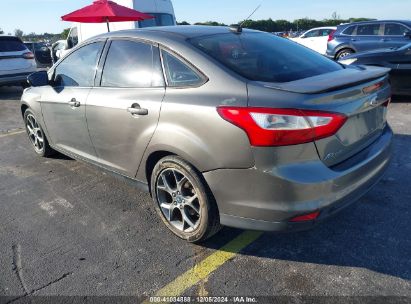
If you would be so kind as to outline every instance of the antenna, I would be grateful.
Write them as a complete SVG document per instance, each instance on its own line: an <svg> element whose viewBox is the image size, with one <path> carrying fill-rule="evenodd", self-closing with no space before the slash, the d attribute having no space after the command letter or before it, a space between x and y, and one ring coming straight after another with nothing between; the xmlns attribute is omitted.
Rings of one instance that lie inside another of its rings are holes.
<svg viewBox="0 0 411 304"><path fill-rule="evenodd" d="M259 4L249 16L238 26L241 27L242 27L244 23L252 17L262 5L263 4Z"/></svg>

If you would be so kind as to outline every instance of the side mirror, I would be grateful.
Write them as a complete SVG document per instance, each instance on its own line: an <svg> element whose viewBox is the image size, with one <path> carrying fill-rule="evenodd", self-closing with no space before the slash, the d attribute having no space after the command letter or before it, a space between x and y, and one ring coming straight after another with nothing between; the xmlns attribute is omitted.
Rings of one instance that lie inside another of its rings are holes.
<svg viewBox="0 0 411 304"><path fill-rule="evenodd" d="M407 31L404 33L404 37L407 38L411 39L411 31Z"/></svg>
<svg viewBox="0 0 411 304"><path fill-rule="evenodd" d="M305 39L307 37L305 35L301 35L300 38Z"/></svg>
<svg viewBox="0 0 411 304"><path fill-rule="evenodd" d="M45 71L41 71L30 74L27 79L27 80L30 86L34 87L38 87L45 86L49 84L48 73Z"/></svg>

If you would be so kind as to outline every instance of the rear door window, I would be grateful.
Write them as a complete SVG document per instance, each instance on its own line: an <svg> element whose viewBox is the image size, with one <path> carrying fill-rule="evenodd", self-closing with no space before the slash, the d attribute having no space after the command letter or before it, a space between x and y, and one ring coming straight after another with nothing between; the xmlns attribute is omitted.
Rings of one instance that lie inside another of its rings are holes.
<svg viewBox="0 0 411 304"><path fill-rule="evenodd" d="M320 36L319 30L315 30L307 32L304 36L307 38L317 37Z"/></svg>
<svg viewBox="0 0 411 304"><path fill-rule="evenodd" d="M159 50L156 46L142 42L123 40L115 40L111 43L104 67L101 83L102 87L137 88L142 88L159 87L164 86L164 79L161 66Z"/></svg>
<svg viewBox="0 0 411 304"><path fill-rule="evenodd" d="M94 80L98 62L100 57L104 42L96 42L83 46L66 57L56 68L54 72L54 87L90 87L94 86Z"/></svg>
<svg viewBox="0 0 411 304"><path fill-rule="evenodd" d="M408 28L403 25L395 23L386 23L385 26L384 35L389 36L403 36L407 31L411 31Z"/></svg>
<svg viewBox="0 0 411 304"><path fill-rule="evenodd" d="M322 29L320 30L319 31L319 36L323 37L325 36L329 36L330 34L333 30L331 29Z"/></svg>
<svg viewBox="0 0 411 304"><path fill-rule="evenodd" d="M380 24L365 24L363 25L358 25L357 30L357 36L375 36L380 35Z"/></svg>
<svg viewBox="0 0 411 304"><path fill-rule="evenodd" d="M356 26L351 26L349 27L342 32L343 35L353 35L356 28Z"/></svg>
<svg viewBox="0 0 411 304"><path fill-rule="evenodd" d="M196 86L200 85L204 83L204 79L192 68L190 66L168 52L163 50L162 54L164 65L165 73L167 77L168 86L173 87L179 87Z"/></svg>
<svg viewBox="0 0 411 304"><path fill-rule="evenodd" d="M229 69L249 80L269 82L288 82L315 76L344 69L341 65L317 53L286 39L280 38L268 33L258 33L244 32L240 35L231 33L206 36L195 38L189 40L193 45Z"/></svg>
<svg viewBox="0 0 411 304"><path fill-rule="evenodd" d="M21 40L15 37L0 37L0 52L20 52L26 50L27 50L27 48L21 41Z"/></svg>

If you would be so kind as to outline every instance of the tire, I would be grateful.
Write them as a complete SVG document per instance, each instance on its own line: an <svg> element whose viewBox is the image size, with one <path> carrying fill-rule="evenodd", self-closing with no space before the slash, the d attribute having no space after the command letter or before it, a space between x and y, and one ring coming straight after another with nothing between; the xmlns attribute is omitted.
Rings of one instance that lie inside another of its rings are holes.
<svg viewBox="0 0 411 304"><path fill-rule="evenodd" d="M28 108L24 113L24 119L25 127L29 140L33 147L35 152L40 156L47 157L53 155L55 152L50 146L46 137L40 125L37 121L33 112Z"/></svg>
<svg viewBox="0 0 411 304"><path fill-rule="evenodd" d="M336 60L337 60L341 59L347 56L355 53L355 51L351 49L345 48L347 49L343 49L341 50L337 53Z"/></svg>
<svg viewBox="0 0 411 304"><path fill-rule="evenodd" d="M156 211L166 226L177 236L191 243L197 243L202 242L209 238L218 232L221 228L217 205L202 175L191 165L177 156L168 156L161 159L154 167L151 177L151 191L155 206Z"/></svg>

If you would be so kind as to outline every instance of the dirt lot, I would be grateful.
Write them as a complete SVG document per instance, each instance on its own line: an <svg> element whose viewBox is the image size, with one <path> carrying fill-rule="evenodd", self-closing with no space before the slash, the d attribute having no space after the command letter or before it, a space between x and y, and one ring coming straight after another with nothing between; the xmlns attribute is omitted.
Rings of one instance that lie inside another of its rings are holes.
<svg viewBox="0 0 411 304"><path fill-rule="evenodd" d="M19 107L20 90L15 88L0 88L0 297L0 304L16 299L23 300L28 296L62 295L67 296L150 296L177 279L176 287L182 289L184 295L233 296L378 296L411 297L411 188L408 181L411 175L411 105L406 98L398 99L390 106L389 120L395 132L394 159L386 176L373 190L353 206L311 231L291 234L263 234L250 244L246 243L220 265L206 271L207 275L183 288L177 278L196 265L196 269L212 267L202 261L209 256L218 253L225 244L244 233L238 230L226 229L203 245L190 245L175 237L163 227L155 213L149 195L138 191L135 187L82 163L60 155L49 159L41 159L34 154L24 132Z"/></svg>

